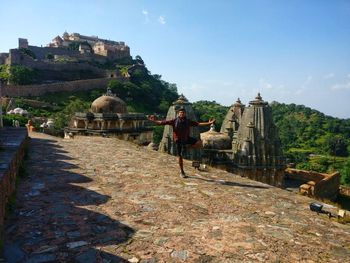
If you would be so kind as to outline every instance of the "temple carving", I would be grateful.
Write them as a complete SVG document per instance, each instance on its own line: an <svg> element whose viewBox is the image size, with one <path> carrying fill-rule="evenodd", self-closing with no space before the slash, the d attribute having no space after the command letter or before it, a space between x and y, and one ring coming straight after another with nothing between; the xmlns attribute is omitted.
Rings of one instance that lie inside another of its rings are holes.
<svg viewBox="0 0 350 263"><path fill-rule="evenodd" d="M211 165L221 167L245 177L280 187L284 186L284 173L285 165L280 142L278 132L273 122L271 109L267 102L263 101L259 93L256 98L249 102L249 106L245 107L239 99L230 108L224 120L219 134L213 134L209 140L204 140L208 133L202 133L201 136L204 142L203 161ZM231 140L231 145L227 145L227 140Z"/></svg>

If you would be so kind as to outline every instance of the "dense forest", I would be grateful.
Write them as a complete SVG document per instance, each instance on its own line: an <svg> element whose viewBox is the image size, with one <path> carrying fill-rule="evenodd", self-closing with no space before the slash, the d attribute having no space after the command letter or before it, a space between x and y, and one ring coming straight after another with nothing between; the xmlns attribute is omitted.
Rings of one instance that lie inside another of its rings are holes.
<svg viewBox="0 0 350 263"><path fill-rule="evenodd" d="M289 104L289 105L276 102L271 103L274 121L279 130L280 137L284 153L288 161L296 163L297 168L309 170L314 170L320 172L330 172L338 169L342 175L342 184L350 184L350 160L349 156L350 150L350 119L340 119L324 115L324 114L317 111L301 105Z"/></svg>

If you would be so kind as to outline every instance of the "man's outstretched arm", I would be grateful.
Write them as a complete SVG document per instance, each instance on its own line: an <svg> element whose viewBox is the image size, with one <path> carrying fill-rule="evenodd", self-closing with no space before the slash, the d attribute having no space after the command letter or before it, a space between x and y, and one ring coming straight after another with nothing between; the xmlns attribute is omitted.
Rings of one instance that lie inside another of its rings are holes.
<svg viewBox="0 0 350 263"><path fill-rule="evenodd" d="M200 122L199 121L198 126L207 126L213 124L215 121L215 119L209 119L209 121L207 122Z"/></svg>
<svg viewBox="0 0 350 263"><path fill-rule="evenodd" d="M156 124L157 125L170 125L172 124L172 120L157 120L155 116L154 115L150 115L146 118L148 118L148 120Z"/></svg>

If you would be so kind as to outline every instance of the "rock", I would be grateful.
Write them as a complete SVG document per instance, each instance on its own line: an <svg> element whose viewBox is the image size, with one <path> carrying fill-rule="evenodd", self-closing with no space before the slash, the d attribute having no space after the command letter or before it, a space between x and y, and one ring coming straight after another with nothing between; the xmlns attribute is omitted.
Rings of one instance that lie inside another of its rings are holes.
<svg viewBox="0 0 350 263"><path fill-rule="evenodd" d="M45 188L45 183L35 183L32 188L32 190L41 190Z"/></svg>
<svg viewBox="0 0 350 263"><path fill-rule="evenodd" d="M153 232L152 232L148 230L141 230L137 231L134 237L137 238L147 238L151 236L152 236Z"/></svg>
<svg viewBox="0 0 350 263"><path fill-rule="evenodd" d="M139 261L139 259L134 256L130 259L128 259L128 262L134 263L138 263Z"/></svg>
<svg viewBox="0 0 350 263"><path fill-rule="evenodd" d="M158 261L154 258L150 258L152 259L143 259L139 262L142 263L155 263Z"/></svg>
<svg viewBox="0 0 350 263"><path fill-rule="evenodd" d="M171 257L179 259L183 261L187 260L188 256L188 252L184 250L179 250L181 251L174 251L171 253Z"/></svg>
<svg viewBox="0 0 350 263"><path fill-rule="evenodd" d="M27 263L41 263L54 261L56 258L54 254L37 254L39 255L35 255L29 259L29 260L25 262Z"/></svg>
<svg viewBox="0 0 350 263"><path fill-rule="evenodd" d="M161 237L154 240L156 241L152 242L156 245L162 246L170 239L167 237Z"/></svg>
<svg viewBox="0 0 350 263"><path fill-rule="evenodd" d="M272 215L272 216L277 214L271 211L266 211L265 214L268 215Z"/></svg>
<svg viewBox="0 0 350 263"><path fill-rule="evenodd" d="M109 221L109 217L105 215L101 214L96 217L96 222L101 223Z"/></svg>
<svg viewBox="0 0 350 263"><path fill-rule="evenodd" d="M27 196L34 197L40 195L40 191L36 190L34 190L30 191L27 195Z"/></svg>
<svg viewBox="0 0 350 263"><path fill-rule="evenodd" d="M158 150L158 144L152 142L148 144L147 147L149 149L156 151Z"/></svg>
<svg viewBox="0 0 350 263"><path fill-rule="evenodd" d="M77 241L75 242L71 242L66 244L67 247L71 249L73 249L79 247L84 246L88 244L88 242L84 241Z"/></svg>
<svg viewBox="0 0 350 263"><path fill-rule="evenodd" d="M9 245L5 244L3 250L3 255L7 263L14 263L21 262L26 258L26 254L25 253L20 247L15 244L11 244Z"/></svg>
<svg viewBox="0 0 350 263"><path fill-rule="evenodd" d="M70 238L74 238L82 236L81 235L79 231L70 231L72 232L67 232L67 236Z"/></svg>
<svg viewBox="0 0 350 263"><path fill-rule="evenodd" d="M40 254L44 253L53 252L57 250L59 248L56 246L48 246L46 245L39 248L39 249L32 253L35 254Z"/></svg>
<svg viewBox="0 0 350 263"><path fill-rule="evenodd" d="M94 249L89 249L89 250L79 255L75 258L76 262L83 263L93 263L97 262L96 258L97 254L97 251Z"/></svg>
<svg viewBox="0 0 350 263"><path fill-rule="evenodd" d="M92 227L92 231L97 234L98 234L106 232L107 228L108 227L103 226L95 225Z"/></svg>

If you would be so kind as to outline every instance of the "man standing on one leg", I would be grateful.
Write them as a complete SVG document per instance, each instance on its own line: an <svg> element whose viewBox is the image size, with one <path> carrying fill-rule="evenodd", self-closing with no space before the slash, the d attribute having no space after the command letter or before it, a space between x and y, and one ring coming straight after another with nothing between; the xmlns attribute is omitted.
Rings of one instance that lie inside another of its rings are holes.
<svg viewBox="0 0 350 263"><path fill-rule="evenodd" d="M180 175L183 179L187 177L184 171L183 166L183 156L186 150L186 148L189 144L189 148L195 149L202 147L202 142L199 138L198 140L194 138L189 136L190 132L190 126L206 126L210 125L215 122L215 119L211 119L207 122L198 122L192 121L186 118L186 112L184 108L179 108L176 118L169 120L156 120L154 115L149 116L148 119L158 125L171 125L173 128L173 138L175 142L177 147L178 161L181 172Z"/></svg>

